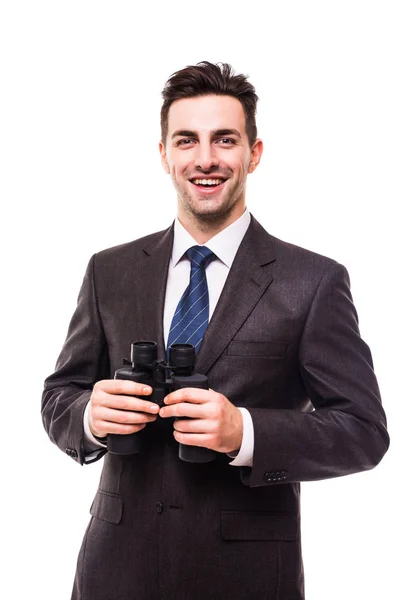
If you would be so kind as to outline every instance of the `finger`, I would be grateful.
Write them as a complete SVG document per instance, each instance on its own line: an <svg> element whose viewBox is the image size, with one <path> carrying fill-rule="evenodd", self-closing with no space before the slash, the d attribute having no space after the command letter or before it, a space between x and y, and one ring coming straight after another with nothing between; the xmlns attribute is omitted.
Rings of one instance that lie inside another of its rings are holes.
<svg viewBox="0 0 400 600"><path fill-rule="evenodd" d="M102 434L97 437L104 437L109 434L127 435L128 434L137 433L146 427L148 423L133 425L122 424L104 421L101 425L98 430Z"/></svg>
<svg viewBox="0 0 400 600"><path fill-rule="evenodd" d="M106 407L118 410L133 411L140 412L153 413L155 414L159 412L160 407L156 404L150 401L130 396L109 394L106 394L101 400L101 404Z"/></svg>
<svg viewBox="0 0 400 600"><path fill-rule="evenodd" d="M116 410L108 408L104 408L93 415L93 410L92 413L92 419L95 425L100 421L111 422L121 424L139 424L156 421L157 416L142 412Z"/></svg>
<svg viewBox="0 0 400 600"><path fill-rule="evenodd" d="M152 388L148 385L131 381L125 380L114 379L110 380L102 380L96 383L94 387L94 391L99 390L105 391L110 394L119 394L142 395L150 395L152 392Z"/></svg>
<svg viewBox="0 0 400 600"><path fill-rule="evenodd" d="M210 390L205 390L197 388L182 388L171 393L167 395L164 399L164 404L174 404L185 401L198 404L202 404L208 402L212 400L216 392L210 392Z"/></svg>
<svg viewBox="0 0 400 600"><path fill-rule="evenodd" d="M199 433L204 434L211 433L215 433L217 428L216 423L212 421L205 419L178 419L173 423L174 430L183 433L189 433L194 434Z"/></svg>
<svg viewBox="0 0 400 600"><path fill-rule="evenodd" d="M185 402L181 402L173 405L164 407L160 409L159 415L164 418L175 417L183 417L198 418L200 419L205 417L206 415L203 405L196 404L192 404Z"/></svg>
<svg viewBox="0 0 400 600"><path fill-rule="evenodd" d="M208 434L182 433L174 430L173 435L177 442L187 445L202 447L212 448L213 438L212 434Z"/></svg>

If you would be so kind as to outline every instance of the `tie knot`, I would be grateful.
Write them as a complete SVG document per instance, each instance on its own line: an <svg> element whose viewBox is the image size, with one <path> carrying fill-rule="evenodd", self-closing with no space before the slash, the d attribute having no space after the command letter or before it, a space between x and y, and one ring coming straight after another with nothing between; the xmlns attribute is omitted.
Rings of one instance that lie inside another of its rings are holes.
<svg viewBox="0 0 400 600"><path fill-rule="evenodd" d="M204 268L213 260L216 256L210 249L205 246L193 246L187 250L186 254L190 260L193 266L198 266Z"/></svg>

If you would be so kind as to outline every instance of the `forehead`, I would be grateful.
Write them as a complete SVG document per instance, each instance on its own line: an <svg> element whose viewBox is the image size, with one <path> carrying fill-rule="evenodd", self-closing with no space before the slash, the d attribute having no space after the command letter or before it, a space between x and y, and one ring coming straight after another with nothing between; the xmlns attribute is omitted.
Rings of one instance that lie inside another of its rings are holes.
<svg viewBox="0 0 400 600"><path fill-rule="evenodd" d="M221 129L238 129L241 133L245 134L245 114L242 106L239 100L231 96L208 95L190 98L185 98L174 101L169 109L168 122L168 133L170 137L175 130L189 130L206 133L210 131Z"/></svg>

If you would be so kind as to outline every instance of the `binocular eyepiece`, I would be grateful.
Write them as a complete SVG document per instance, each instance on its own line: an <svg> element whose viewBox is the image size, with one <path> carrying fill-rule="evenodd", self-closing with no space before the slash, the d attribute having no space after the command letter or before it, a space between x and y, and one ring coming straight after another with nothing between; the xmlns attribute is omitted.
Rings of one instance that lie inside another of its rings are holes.
<svg viewBox="0 0 400 600"><path fill-rule="evenodd" d="M166 361L157 360L157 343L152 341L138 341L131 344L131 360L123 359L124 367L116 370L114 379L128 380L149 385L153 390L151 396L135 396L162 406L164 397L171 392L187 387L203 389L209 389L207 376L194 372L195 358L195 347L190 344L172 344ZM144 436L149 433L146 428L136 433L124 435L114 434L107 434L107 448L110 453L121 455L129 455L138 453L144 450ZM210 462L216 458L216 452L207 448L179 444L179 458L185 462L200 463Z"/></svg>
<svg viewBox="0 0 400 600"><path fill-rule="evenodd" d="M169 369L182 369L186 372L190 373L194 371L195 357L195 348L190 344L174 344L170 347L169 356ZM156 342L148 341L139 341L131 344L131 363L137 367L144 366L147 368L152 366L155 363L164 364L167 369L167 364L157 360L157 346Z"/></svg>

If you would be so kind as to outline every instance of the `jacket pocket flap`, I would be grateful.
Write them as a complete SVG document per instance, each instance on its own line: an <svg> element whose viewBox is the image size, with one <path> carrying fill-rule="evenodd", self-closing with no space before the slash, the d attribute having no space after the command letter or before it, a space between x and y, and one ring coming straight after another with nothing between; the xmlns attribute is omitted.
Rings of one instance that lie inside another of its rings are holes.
<svg viewBox="0 0 400 600"><path fill-rule="evenodd" d="M278 342L280 341L262 342L232 340L227 349L227 355L243 356L248 357L259 357L278 358L282 358L286 356L287 348L290 342Z"/></svg>
<svg viewBox="0 0 400 600"><path fill-rule="evenodd" d="M117 524L121 521L123 509L123 502L121 497L99 490L98 490L91 506L90 510L90 514L101 520L116 524Z"/></svg>
<svg viewBox="0 0 400 600"><path fill-rule="evenodd" d="M299 520L296 516L291 514L235 511L221 511L221 522L222 538L226 540L259 540L282 541L293 541L299 539Z"/></svg>

